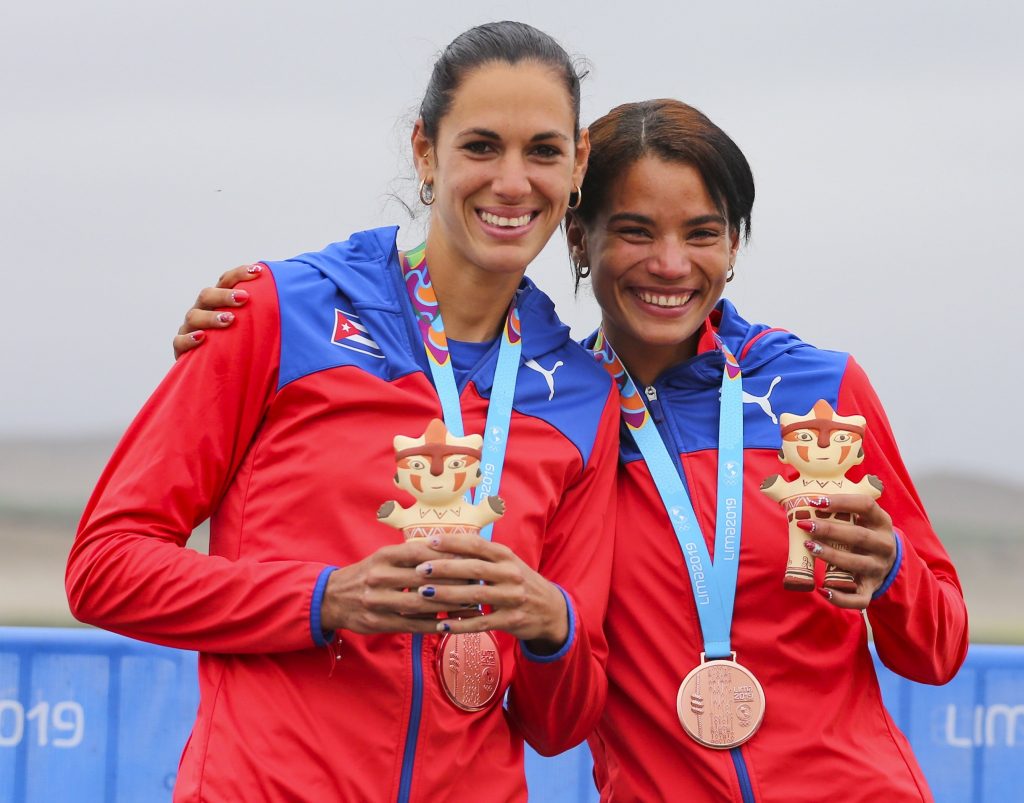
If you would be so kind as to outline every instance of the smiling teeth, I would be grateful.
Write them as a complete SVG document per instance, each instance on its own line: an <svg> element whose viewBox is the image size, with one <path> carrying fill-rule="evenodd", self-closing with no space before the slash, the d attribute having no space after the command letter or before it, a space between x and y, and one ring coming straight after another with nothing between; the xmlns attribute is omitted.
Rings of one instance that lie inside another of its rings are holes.
<svg viewBox="0 0 1024 803"><path fill-rule="evenodd" d="M482 220L486 223L502 227L517 227L526 225L531 220L531 215L528 213L516 218L511 218L498 216L482 210L479 214Z"/></svg>
<svg viewBox="0 0 1024 803"><path fill-rule="evenodd" d="M689 301L693 294L693 290L681 295L667 295L655 294L644 291L637 291L637 294L642 301L661 307L669 308L682 306Z"/></svg>

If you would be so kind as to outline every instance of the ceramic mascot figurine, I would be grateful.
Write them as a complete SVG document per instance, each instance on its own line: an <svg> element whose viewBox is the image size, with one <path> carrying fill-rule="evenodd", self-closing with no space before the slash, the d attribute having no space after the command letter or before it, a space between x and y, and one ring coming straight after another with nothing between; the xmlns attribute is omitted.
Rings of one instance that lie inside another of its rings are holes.
<svg viewBox="0 0 1024 803"><path fill-rule="evenodd" d="M763 482L760 490L781 505L787 514L789 539L788 561L784 581L785 589L797 591L811 591L814 587L814 558L804 545L809 535L797 526L797 521L815 518L833 518L850 522L851 514L842 512L832 513L818 509L813 504L819 497L830 493L861 494L877 499L882 494L882 482L871 474L855 483L845 478L846 472L864 460L863 441L867 420L862 416L839 416L825 400L818 400L806 415L783 413L780 417L782 444L778 458L799 472L795 480L787 481L780 475L774 475ZM856 591L856 582L853 575L830 564L826 570L823 587L845 591ZM833 542L829 546L846 551L846 546Z"/></svg>
<svg viewBox="0 0 1024 803"><path fill-rule="evenodd" d="M376 513L379 521L402 531L407 540L448 533L478 535L481 528L501 518L506 508L501 497L489 496L479 504L467 502L465 492L479 485L482 479L480 464L483 439L479 434L460 438L452 435L441 420L433 418L422 437L395 436L394 446L397 469L394 479L395 485L413 496L416 503L405 509L395 500L385 502ZM467 713L481 710L497 701L502 673L501 652L495 636L489 632L449 633L444 635L437 648L435 667L440 685L451 703ZM469 606L463 610L447 613L448 618L464 619L481 615L478 606Z"/></svg>
<svg viewBox="0 0 1024 803"><path fill-rule="evenodd" d="M451 533L478 534L481 528L499 519L504 514L505 504L500 497L490 496L477 505L465 500L466 491L480 484L482 477L480 467L482 435L471 435L460 438L454 437L440 419L433 419L422 436L417 438L396 436L394 442L397 469L394 480L396 486L412 495L417 501L406 509L394 500L386 501L377 511L377 520L402 531L406 539L425 538L436 534Z"/></svg>

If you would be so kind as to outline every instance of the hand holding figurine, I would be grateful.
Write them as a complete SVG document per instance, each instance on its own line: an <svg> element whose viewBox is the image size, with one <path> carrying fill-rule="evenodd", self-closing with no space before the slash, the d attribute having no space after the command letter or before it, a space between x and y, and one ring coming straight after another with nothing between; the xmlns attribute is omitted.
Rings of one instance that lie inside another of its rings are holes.
<svg viewBox="0 0 1024 803"><path fill-rule="evenodd" d="M847 555L851 549L868 546L870 555L876 555L891 567L890 555L871 534L883 534L887 527L892 561L896 553L890 518L874 502L882 493L882 483L871 474L854 483L845 477L846 472L864 460L863 439L867 423L863 416L839 416L825 400L819 400L805 416L783 413L780 417L782 440L779 459L799 471L796 479L787 482L779 474L765 479L761 491L782 505L786 513L789 526L789 551L784 587L788 590L809 591L814 588L814 557L828 560L823 586L829 599L835 601L841 593L845 602L861 601L878 568L877 559L865 564L861 556ZM860 501L829 505L833 495L847 495ZM858 577L858 569L868 570L868 577ZM869 519L862 523L857 517L863 513ZM817 535L814 541L807 540L809 532Z"/></svg>
<svg viewBox="0 0 1024 803"><path fill-rule="evenodd" d="M456 613L435 624L437 631L455 634L502 630L536 646L537 653L555 653L568 637L568 618L565 600L558 588L529 567L507 547L479 537L479 529L504 515L505 505L499 497L489 496L477 505L465 501L465 492L481 482L480 462L482 439L478 434L459 438L450 434L441 420L434 419L420 438L397 436L394 441L397 469L394 484L412 495L416 503L404 509L396 500L383 503L377 514L379 521L402 530L409 541L423 541L443 554L436 554L416 567L419 596ZM485 605L492 613L479 615Z"/></svg>
<svg viewBox="0 0 1024 803"><path fill-rule="evenodd" d="M856 582L853 591L832 587L822 589L823 596L839 608L865 609L892 569L896 559L897 551L891 518L873 499L866 495L850 494L839 494L819 497L815 502L815 509L832 514L832 518L824 519L818 518L802 521L797 524L807 535L804 545L814 557L851 574ZM841 520L837 514L846 514ZM838 548L829 544L839 544Z"/></svg>
<svg viewBox="0 0 1024 803"><path fill-rule="evenodd" d="M341 629L359 633L409 632L429 633L436 632L436 614L449 610L442 604L408 591L422 583L422 576L415 568L436 554L422 538L401 544L384 546L359 562L334 570L328 579L321 607L321 627L327 631Z"/></svg>
<svg viewBox="0 0 1024 803"><path fill-rule="evenodd" d="M568 638L568 612L565 599L558 587L528 566L508 547L473 536L451 534L431 537L428 541L433 548L444 553L417 567L418 572L433 584L420 586L420 594L453 609L463 606L487 606L492 612L480 617L444 620L436 625L441 632L465 633L489 630L502 630L526 642L531 651L540 654L550 654L558 651ZM433 585L438 580L462 580L468 583Z"/></svg>

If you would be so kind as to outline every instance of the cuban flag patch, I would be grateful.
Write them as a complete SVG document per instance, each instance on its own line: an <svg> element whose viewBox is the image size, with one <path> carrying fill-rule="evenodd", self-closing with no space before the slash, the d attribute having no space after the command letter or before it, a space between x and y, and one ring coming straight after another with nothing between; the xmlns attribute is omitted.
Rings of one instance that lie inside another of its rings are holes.
<svg viewBox="0 0 1024 803"><path fill-rule="evenodd" d="M380 347L370 336L367 329L359 321L358 316L336 308L333 336L331 340L332 344L348 349L379 359L384 359L384 355Z"/></svg>

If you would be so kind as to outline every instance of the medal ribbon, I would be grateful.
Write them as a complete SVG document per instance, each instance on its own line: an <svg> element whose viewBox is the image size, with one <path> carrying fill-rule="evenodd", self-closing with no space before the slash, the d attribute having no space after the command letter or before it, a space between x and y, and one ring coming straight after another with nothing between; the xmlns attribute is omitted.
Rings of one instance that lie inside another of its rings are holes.
<svg viewBox="0 0 1024 803"><path fill-rule="evenodd" d="M459 394L452 366L444 327L435 293L429 277L424 243L400 255L403 279L411 300L426 353L430 372L441 403L444 421L450 432L457 437L465 436ZM522 348L520 321L514 297L509 307L501 340L486 419L481 461L483 479L480 485L466 493L467 501L477 504L498 492L507 446L512 407ZM494 524L489 524L480 531L481 537L490 540Z"/></svg>
<svg viewBox="0 0 1024 803"><path fill-rule="evenodd" d="M592 354L612 376L619 390L621 414L647 464L673 528L688 572L701 625L705 658L731 658L730 634L737 580L741 534L743 478L743 420L742 377L738 362L717 334L714 339L725 360L721 389L718 461L717 507L713 564L690 499L676 466L636 386L600 328Z"/></svg>

